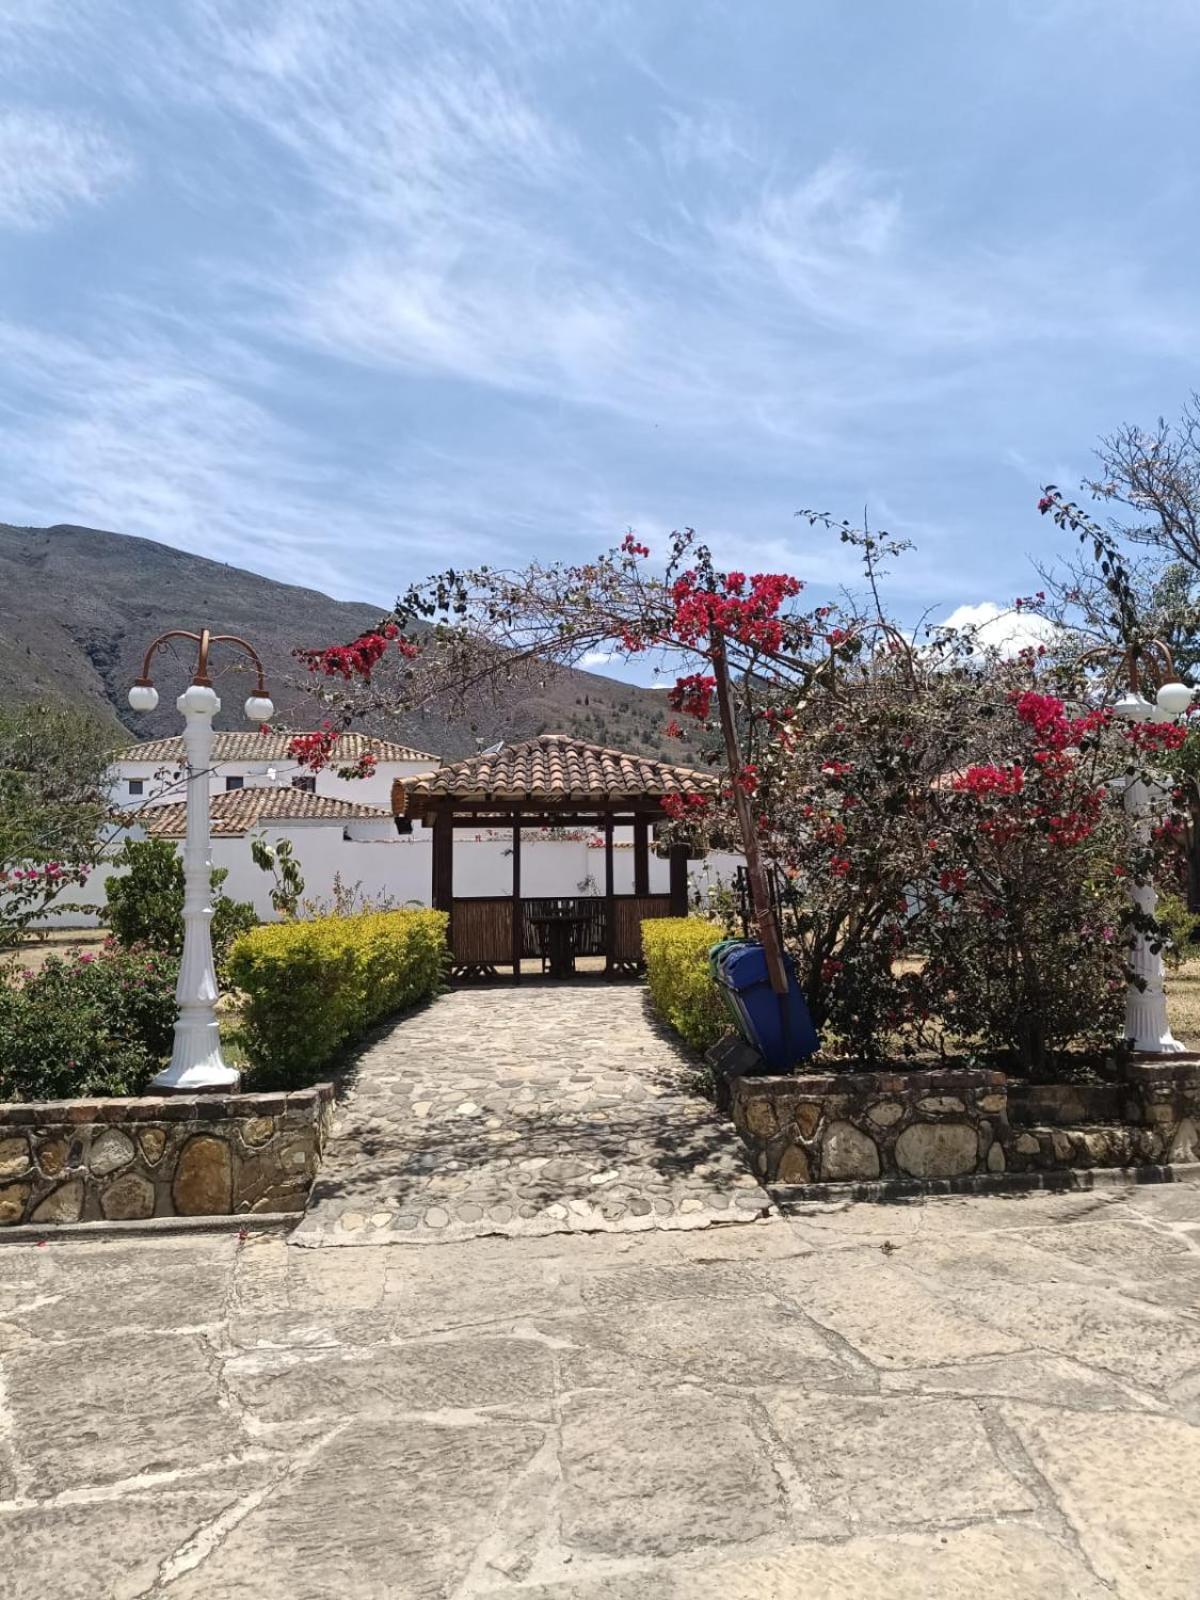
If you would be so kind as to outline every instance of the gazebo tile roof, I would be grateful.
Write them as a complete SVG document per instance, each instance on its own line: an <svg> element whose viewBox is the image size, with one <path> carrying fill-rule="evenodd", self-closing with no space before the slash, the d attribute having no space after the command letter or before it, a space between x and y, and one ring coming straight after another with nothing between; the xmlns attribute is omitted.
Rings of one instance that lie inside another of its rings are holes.
<svg viewBox="0 0 1200 1600"><path fill-rule="evenodd" d="M444 800L476 803L585 802L622 802L657 801L670 794L715 794L719 780L712 774L606 748L558 734L544 734L532 739L442 767L432 772L397 781L393 786L393 808L399 815Z"/></svg>

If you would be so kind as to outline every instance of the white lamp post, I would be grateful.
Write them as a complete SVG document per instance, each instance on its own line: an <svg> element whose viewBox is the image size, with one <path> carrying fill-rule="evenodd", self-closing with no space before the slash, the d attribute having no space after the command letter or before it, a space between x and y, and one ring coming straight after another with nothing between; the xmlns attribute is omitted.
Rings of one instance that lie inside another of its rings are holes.
<svg viewBox="0 0 1200 1600"><path fill-rule="evenodd" d="M156 638L147 651L141 675L129 691L129 703L134 712L154 711L159 697L150 677L150 665L158 647L171 638L192 639L199 647L194 679L175 704L186 720L183 735L187 763L186 834L184 853L184 941L176 992L178 1010L171 1063L152 1080L151 1087L161 1093L211 1092L236 1089L241 1074L223 1061L216 1010L219 995L211 942L212 897L209 801L213 719L221 704L208 675L208 652L214 643L230 643L249 655L257 671L257 689L245 702L245 713L250 722L267 723L275 708L266 693L261 660L249 644L236 636L212 636L206 628L197 634L175 629Z"/></svg>
<svg viewBox="0 0 1200 1600"><path fill-rule="evenodd" d="M1135 979L1127 985L1125 1034L1135 1053L1174 1054L1184 1053L1187 1048L1172 1036L1167 1015L1162 949L1154 949L1148 936L1139 932L1135 937L1130 964ZM1168 721L1188 710L1194 693L1188 686L1176 681L1161 685L1154 706L1142 697L1135 680L1113 705L1114 716L1126 721ZM1149 844L1151 797L1147 784L1140 778L1126 784L1123 801L1133 835L1139 844ZM1131 882L1131 897L1137 910L1153 918L1158 901L1153 882Z"/></svg>

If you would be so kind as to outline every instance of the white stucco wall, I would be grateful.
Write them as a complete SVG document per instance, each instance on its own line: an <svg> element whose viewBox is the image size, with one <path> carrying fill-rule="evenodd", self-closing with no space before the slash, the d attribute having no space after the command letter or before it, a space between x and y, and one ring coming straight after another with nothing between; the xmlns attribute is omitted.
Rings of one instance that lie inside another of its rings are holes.
<svg viewBox="0 0 1200 1600"><path fill-rule="evenodd" d="M114 764L109 788L114 806L132 810L144 805L180 802L185 798L184 771L160 762L123 760ZM390 808L392 782L398 777L407 777L432 770L434 762L381 762L372 775L362 779L343 779L330 767L316 774L316 793L356 803ZM292 778L304 775L304 769L292 759L221 762L210 773L210 795L225 793L227 776L241 776L245 787L291 787ZM129 780L141 780L145 790L140 798L130 796Z"/></svg>
<svg viewBox="0 0 1200 1600"><path fill-rule="evenodd" d="M264 825L259 834L271 843L290 838L305 881L306 899L330 900L336 874L347 888L358 883L370 897L388 896L397 903L430 904L433 843L429 832L421 829L409 837L397 836L391 821L352 823L348 829L322 822ZM526 834L521 845L522 893L528 897L602 894L604 883L604 849L585 840L551 840ZM454 893L465 896L508 895L512 886L511 840L508 836L458 834L455 844ZM229 869L223 890L233 898L251 901L264 922L276 918L269 900L271 878L252 863L249 837L213 839L213 866ZM105 904L104 884L109 869L100 869L84 888L63 897L90 909L58 913L50 919L51 927L97 926L96 910ZM716 878L731 880L741 858L723 853L690 864L692 883L702 887ZM615 852L616 892L631 893L633 889L633 849L624 843ZM668 892L668 862L650 856L650 892Z"/></svg>

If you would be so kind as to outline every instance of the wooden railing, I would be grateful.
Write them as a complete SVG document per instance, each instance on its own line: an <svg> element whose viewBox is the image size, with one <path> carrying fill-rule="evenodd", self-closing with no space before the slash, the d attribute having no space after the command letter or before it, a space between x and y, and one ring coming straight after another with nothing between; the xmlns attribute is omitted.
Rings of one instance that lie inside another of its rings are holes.
<svg viewBox="0 0 1200 1600"><path fill-rule="evenodd" d="M641 923L647 919L670 916L670 895L652 895L648 896L621 896L614 899L613 961L622 964L640 962L642 958Z"/></svg>
<svg viewBox="0 0 1200 1600"><path fill-rule="evenodd" d="M513 958L513 925L511 896L454 898L451 911L450 941L455 967L511 966ZM639 962L642 957L640 928L643 920L671 915L669 895L625 896L613 897L612 962L623 965ZM606 899L590 896L581 902L593 913L600 934L605 932ZM523 916L523 958L539 954L531 942L529 916ZM587 953L603 954L607 939L589 936ZM546 906L546 900L522 899L523 911Z"/></svg>

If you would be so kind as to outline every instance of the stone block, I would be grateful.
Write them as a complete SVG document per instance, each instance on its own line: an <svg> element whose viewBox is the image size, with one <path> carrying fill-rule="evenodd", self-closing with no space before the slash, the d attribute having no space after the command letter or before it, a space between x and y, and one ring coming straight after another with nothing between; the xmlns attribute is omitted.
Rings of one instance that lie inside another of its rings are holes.
<svg viewBox="0 0 1200 1600"><path fill-rule="evenodd" d="M878 1177L881 1169L878 1149L871 1138L847 1121L836 1121L827 1129L821 1145L821 1177L824 1182L839 1181L872 1180Z"/></svg>
<svg viewBox="0 0 1200 1600"><path fill-rule="evenodd" d="M274 1120L268 1116L255 1116L241 1124L242 1137L248 1145L256 1147L264 1145L270 1140L274 1131Z"/></svg>
<svg viewBox="0 0 1200 1600"><path fill-rule="evenodd" d="M9 1179L19 1177L29 1169L31 1163L29 1145L24 1134L0 1139L0 1179Z"/></svg>
<svg viewBox="0 0 1200 1600"><path fill-rule="evenodd" d="M60 1185L43 1198L33 1211L30 1220L35 1223L69 1223L79 1221L82 1210L84 1194L83 1180L76 1178Z"/></svg>
<svg viewBox="0 0 1200 1600"><path fill-rule="evenodd" d="M925 1096L918 1102L919 1108L922 1112L938 1115L947 1114L963 1114L967 1108L961 1098L951 1095Z"/></svg>
<svg viewBox="0 0 1200 1600"><path fill-rule="evenodd" d="M88 1162L89 1168L96 1176L104 1176L121 1168L133 1161L135 1154L133 1142L124 1132L117 1128L107 1128L93 1141Z"/></svg>
<svg viewBox="0 0 1200 1600"><path fill-rule="evenodd" d="M1004 1172L1006 1165L1004 1150L999 1141L994 1141L988 1150L986 1160L986 1164L989 1172L995 1173Z"/></svg>
<svg viewBox="0 0 1200 1600"><path fill-rule="evenodd" d="M694 1390L689 1392L627 1395L581 1394L564 1401L562 1423L561 1542L568 1552L624 1560L634 1557L666 1557L678 1552L753 1542L781 1534L785 1528L783 1504L769 1456L760 1443L751 1409L740 1397Z"/></svg>
<svg viewBox="0 0 1200 1600"><path fill-rule="evenodd" d="M812 1177L808 1156L802 1148L796 1145L788 1145L784 1150L777 1164L776 1181L785 1184L797 1184L808 1183Z"/></svg>
<svg viewBox="0 0 1200 1600"><path fill-rule="evenodd" d="M166 1132L160 1128L148 1128L138 1133L138 1143L143 1157L149 1165L154 1166L161 1159L166 1143Z"/></svg>
<svg viewBox="0 0 1200 1600"><path fill-rule="evenodd" d="M229 1147L224 1141L210 1134L197 1134L190 1138L181 1151L172 1186L172 1199L176 1213L180 1215L228 1215L232 1209L232 1162Z"/></svg>
<svg viewBox="0 0 1200 1600"><path fill-rule="evenodd" d="M1034 1510L1038 1503L1032 1489L1011 1473L996 1453L977 1405L971 1400L936 1397L913 1402L888 1398L806 1395L767 1402L777 1433L791 1453L808 1492L812 1511L848 1532L1006 1516Z"/></svg>
<svg viewBox="0 0 1200 1600"><path fill-rule="evenodd" d="M1184 1117L1180 1122L1172 1137L1166 1153L1166 1161L1173 1164L1177 1163L1194 1162L1200 1158L1200 1132L1195 1121L1190 1117Z"/></svg>
<svg viewBox="0 0 1200 1600"><path fill-rule="evenodd" d="M111 1220L129 1220L146 1218L153 1215L155 1206L155 1193L153 1185L145 1178L134 1172L127 1172L110 1182L101 1195L100 1203L104 1218Z"/></svg>
<svg viewBox="0 0 1200 1600"><path fill-rule="evenodd" d="M36 1148L36 1158L39 1169L47 1177L56 1177L68 1163L69 1147L66 1139L59 1137L50 1137L39 1143Z"/></svg>
<svg viewBox="0 0 1200 1600"><path fill-rule="evenodd" d="M23 1219L25 1210L31 1191L31 1184L18 1182L0 1186L0 1226L5 1226L19 1224Z"/></svg>
<svg viewBox="0 0 1200 1600"><path fill-rule="evenodd" d="M903 1105L895 1101L881 1101L869 1107L867 1113L868 1117L872 1122L881 1127L889 1127L893 1126L902 1119L905 1113Z"/></svg>
<svg viewBox="0 0 1200 1600"><path fill-rule="evenodd" d="M808 1101L797 1105L793 1114L793 1122L801 1136L806 1139L811 1139L815 1133L821 1118L821 1105Z"/></svg>
<svg viewBox="0 0 1200 1600"><path fill-rule="evenodd" d="M976 1129L966 1122L914 1124L903 1130L897 1141L895 1152L897 1163L903 1172L916 1178L944 1178L963 1175L974 1170L978 1159L978 1142Z"/></svg>
<svg viewBox="0 0 1200 1600"><path fill-rule="evenodd" d="M1000 1093L992 1092L979 1096L977 1104L981 1110L993 1113L1004 1112L1008 1106L1008 1092Z"/></svg>

